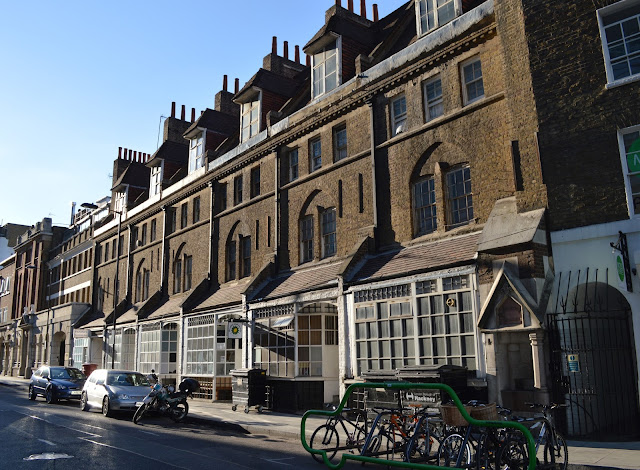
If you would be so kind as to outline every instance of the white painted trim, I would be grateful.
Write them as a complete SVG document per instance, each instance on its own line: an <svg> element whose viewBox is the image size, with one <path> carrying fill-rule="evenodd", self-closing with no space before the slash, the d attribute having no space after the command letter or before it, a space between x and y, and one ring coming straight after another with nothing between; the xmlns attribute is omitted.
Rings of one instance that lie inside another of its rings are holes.
<svg viewBox="0 0 640 470"><path fill-rule="evenodd" d="M317 54L317 52L311 56L311 65L310 69L311 77L311 99L313 100L324 96L328 93L339 88L342 84L342 36L337 36L335 41L336 43L336 87L331 90L326 90L322 93L317 95L315 94L313 76L313 72L315 68L315 57ZM326 47L325 45L322 49L323 51Z"/></svg>
<svg viewBox="0 0 640 470"><path fill-rule="evenodd" d="M47 301L56 299L64 295L72 293L87 287L90 287L91 283L91 281L87 281L85 282L71 287L58 292L57 293L50 296L46 296L45 298Z"/></svg>
<svg viewBox="0 0 640 470"><path fill-rule="evenodd" d="M618 129L617 133L617 137L622 168L623 170L623 174L625 190L627 201L628 213L631 218L636 218L640 217L640 213L635 215L634 211L633 196L628 177L628 168L626 158L626 152L625 152L623 136L633 132L640 131L640 125L637 125L622 129Z"/></svg>
<svg viewBox="0 0 640 470"><path fill-rule="evenodd" d="M426 31L421 31L420 10L420 2L423 0L415 0L415 6L416 28L419 37L426 35L441 27L438 20L437 9L436 5L436 13L434 16L436 25L432 28ZM454 0L454 6L455 14L454 19L462 14L462 9L461 0ZM433 0L433 4L437 5L436 0Z"/></svg>
<svg viewBox="0 0 640 470"><path fill-rule="evenodd" d="M614 79L611 67L611 61L604 32L603 16L609 15L633 6L640 4L640 0L620 0L618 2L596 10L596 14L601 40L601 44L607 80L606 88L609 89L624 85L640 80L640 74L637 74L617 80Z"/></svg>

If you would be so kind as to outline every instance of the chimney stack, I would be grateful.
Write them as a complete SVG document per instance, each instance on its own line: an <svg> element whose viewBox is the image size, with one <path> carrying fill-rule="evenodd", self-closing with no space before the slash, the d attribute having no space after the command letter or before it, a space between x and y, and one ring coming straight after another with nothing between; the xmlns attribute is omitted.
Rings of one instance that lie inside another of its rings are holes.
<svg viewBox="0 0 640 470"><path fill-rule="evenodd" d="M307 53L306 55L306 66L310 66L311 64L311 58Z"/></svg>
<svg viewBox="0 0 640 470"><path fill-rule="evenodd" d="M183 105L185 104L181 105L181 120L185 121L185 114L186 108L185 110L185 105Z"/></svg>
<svg viewBox="0 0 640 470"><path fill-rule="evenodd" d="M300 50L299 45L296 45L295 48L295 62L299 64L300 62Z"/></svg>
<svg viewBox="0 0 640 470"><path fill-rule="evenodd" d="M342 0L336 0L336 4L339 8L340 7L342 6L341 1Z"/></svg>
<svg viewBox="0 0 640 470"><path fill-rule="evenodd" d="M195 108L192 108L191 113L191 121L189 122L195 122L195 115L196 111Z"/></svg>
<svg viewBox="0 0 640 470"><path fill-rule="evenodd" d="M235 78L235 84L234 88L235 88L234 94L237 94L239 91L239 78Z"/></svg>
<svg viewBox="0 0 640 470"><path fill-rule="evenodd" d="M288 41L284 41L283 48L283 55L285 59L287 59L289 58L288 53Z"/></svg>
<svg viewBox="0 0 640 470"><path fill-rule="evenodd" d="M272 41L272 54L278 55L277 54L277 37L275 36L273 36Z"/></svg>
<svg viewBox="0 0 640 470"><path fill-rule="evenodd" d="M228 82L228 78L226 74L223 77L223 91L227 91Z"/></svg>
<svg viewBox="0 0 640 470"><path fill-rule="evenodd" d="M373 21L376 22L379 20L378 6L377 4L373 4Z"/></svg>
<svg viewBox="0 0 640 470"><path fill-rule="evenodd" d="M171 117L174 118L175 118L176 103L174 102L172 102L171 111Z"/></svg>
<svg viewBox="0 0 640 470"><path fill-rule="evenodd" d="M361 0L360 3L360 13L362 17L366 19L366 0Z"/></svg>
<svg viewBox="0 0 640 470"><path fill-rule="evenodd" d="M354 11L354 7L353 0L348 0L348 9L351 13L352 12Z"/></svg>

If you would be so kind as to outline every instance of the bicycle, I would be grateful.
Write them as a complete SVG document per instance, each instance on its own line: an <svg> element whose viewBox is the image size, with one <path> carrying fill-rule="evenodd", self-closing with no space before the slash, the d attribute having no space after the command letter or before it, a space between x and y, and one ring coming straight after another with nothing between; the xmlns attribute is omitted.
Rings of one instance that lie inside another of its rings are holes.
<svg viewBox="0 0 640 470"><path fill-rule="evenodd" d="M325 423L314 430L310 438L309 447L313 449L321 449L326 451L327 460L332 461L339 450L345 450L352 451L359 448L364 442L365 438L368 434L366 413L361 410L353 410L349 408L344 408L342 413L334 416L330 416ZM314 459L319 463L323 463L323 458L321 454L311 454ZM345 441L345 446L340 446L340 434ZM351 413L354 415L354 419L350 419L346 414ZM334 405L333 410L337 409Z"/></svg>
<svg viewBox="0 0 640 470"><path fill-rule="evenodd" d="M437 413L431 413L424 411L421 412L412 434L407 444L405 454L405 461L414 463L423 462L428 462L437 459L438 451L445 436L442 420L436 419Z"/></svg>
<svg viewBox="0 0 640 470"><path fill-rule="evenodd" d="M542 409L542 417L522 419L519 421L535 421L529 429L541 428L535 440L535 448L537 464L536 469L566 470L568 465L568 451L566 441L562 435L555 428L552 412L558 408L568 406L554 403L547 405L526 402L525 404L532 408ZM511 433L497 456L497 464L501 470L523 470L527 468L529 460L526 441L520 433ZM538 455L541 445L543 450L541 463Z"/></svg>

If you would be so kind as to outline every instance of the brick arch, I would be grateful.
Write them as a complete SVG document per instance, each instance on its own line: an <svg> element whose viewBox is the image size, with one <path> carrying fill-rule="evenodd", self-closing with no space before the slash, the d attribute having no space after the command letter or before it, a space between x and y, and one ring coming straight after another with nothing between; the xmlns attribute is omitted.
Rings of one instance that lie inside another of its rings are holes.
<svg viewBox="0 0 640 470"><path fill-rule="evenodd" d="M469 159L468 155L463 149L456 145L448 142L442 142L438 141L429 146L417 160L411 173L410 180L412 181L422 176L438 174L442 170L459 165L468 163Z"/></svg>
<svg viewBox="0 0 640 470"><path fill-rule="evenodd" d="M242 235L246 236L251 234L249 227L245 220L239 219L230 228L226 238L224 238L225 242L225 247L229 241L233 240L237 235Z"/></svg>
<svg viewBox="0 0 640 470"><path fill-rule="evenodd" d="M326 208L333 207L337 207L338 205L333 194L329 191L323 191L316 189L309 194L301 206L300 210L298 214L298 220L309 214L309 211L312 205L320 206Z"/></svg>
<svg viewBox="0 0 640 470"><path fill-rule="evenodd" d="M173 257L172 263L172 267L174 265L176 260L181 256L183 250L186 245L186 242L182 242L177 249Z"/></svg>

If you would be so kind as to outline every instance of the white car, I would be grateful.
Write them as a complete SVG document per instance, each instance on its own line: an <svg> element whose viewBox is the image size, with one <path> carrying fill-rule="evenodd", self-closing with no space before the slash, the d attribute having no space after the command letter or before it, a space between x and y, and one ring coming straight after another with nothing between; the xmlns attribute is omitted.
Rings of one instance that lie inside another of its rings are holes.
<svg viewBox="0 0 640 470"><path fill-rule="evenodd" d="M136 402L141 402L151 389L151 384L145 375L134 371L99 369L93 372L86 381L82 391L80 406L82 410L86 411L93 407L100 407L104 416L110 417L115 411L136 411Z"/></svg>

